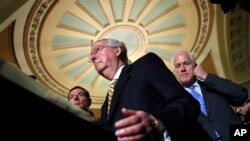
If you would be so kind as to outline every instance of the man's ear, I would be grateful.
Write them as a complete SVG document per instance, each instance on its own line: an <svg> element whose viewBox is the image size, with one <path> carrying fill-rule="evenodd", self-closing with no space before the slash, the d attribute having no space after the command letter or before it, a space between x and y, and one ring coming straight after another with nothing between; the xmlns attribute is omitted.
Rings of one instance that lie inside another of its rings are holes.
<svg viewBox="0 0 250 141"><path fill-rule="evenodd" d="M115 49L117 57L118 56L121 54L121 48L120 47L116 47Z"/></svg>
<svg viewBox="0 0 250 141"><path fill-rule="evenodd" d="M92 99L89 98L89 101L88 106L90 107L92 103Z"/></svg>

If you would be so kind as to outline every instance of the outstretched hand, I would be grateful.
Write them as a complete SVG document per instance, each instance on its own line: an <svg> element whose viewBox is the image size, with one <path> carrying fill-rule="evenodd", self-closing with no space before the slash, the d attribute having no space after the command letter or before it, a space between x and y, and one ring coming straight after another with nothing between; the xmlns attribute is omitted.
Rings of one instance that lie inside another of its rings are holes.
<svg viewBox="0 0 250 141"><path fill-rule="evenodd" d="M122 108L122 112L125 116L125 118L120 120L115 123L116 130L115 135L117 136L118 140L119 141L137 141L142 139L146 137L147 136L151 136L155 131L155 124L156 118L153 116L143 111L137 111L124 108Z"/></svg>

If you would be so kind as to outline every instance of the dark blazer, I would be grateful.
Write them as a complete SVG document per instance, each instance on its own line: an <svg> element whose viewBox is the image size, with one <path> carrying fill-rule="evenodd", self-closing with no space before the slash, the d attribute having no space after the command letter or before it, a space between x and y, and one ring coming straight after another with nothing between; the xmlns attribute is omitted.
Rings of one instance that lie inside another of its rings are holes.
<svg viewBox="0 0 250 141"><path fill-rule="evenodd" d="M246 100L248 96L247 90L243 87L228 80L224 79L212 74L208 74L208 75L204 82L198 81L201 87L201 89L204 99L208 115L209 116L205 116L202 112L199 117L199 121L202 125L203 127L215 141L216 137L214 131L215 130L218 132L222 139L222 141L229 141L230 125L235 124L242 124L242 122L238 116L236 115L231 106L231 105L236 106L243 104Z"/></svg>
<svg viewBox="0 0 250 141"><path fill-rule="evenodd" d="M107 97L102 107L101 112L101 120L114 129L115 122L125 117L121 112L121 109L124 107L129 109L138 110L142 110L154 115L156 117L162 121L171 137L172 141L182 141L182 139L196 141L201 140L205 141L208 136L205 132L198 123L197 119L200 111L198 102L191 97L188 93L180 84L172 73L166 66L162 60L156 55L152 53L148 53L133 63L124 67L116 84L113 96L111 103L111 107L110 116L108 120L106 116L107 110ZM194 139L194 135L193 129L199 126L200 127L196 134L198 133L198 139Z"/></svg>

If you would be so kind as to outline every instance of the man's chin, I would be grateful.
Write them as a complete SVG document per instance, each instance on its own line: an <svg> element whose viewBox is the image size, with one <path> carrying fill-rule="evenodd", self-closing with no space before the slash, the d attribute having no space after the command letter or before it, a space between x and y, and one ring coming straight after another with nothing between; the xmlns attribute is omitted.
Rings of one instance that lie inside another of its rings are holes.
<svg viewBox="0 0 250 141"><path fill-rule="evenodd" d="M101 66L95 66L96 71L100 74L103 70L103 67Z"/></svg>
<svg viewBox="0 0 250 141"><path fill-rule="evenodd" d="M181 81L180 82L184 85L188 84L189 82L190 84L190 80L188 79L181 79Z"/></svg>
<svg viewBox="0 0 250 141"><path fill-rule="evenodd" d="M98 69L97 72L99 75L103 76L103 70L105 69Z"/></svg>

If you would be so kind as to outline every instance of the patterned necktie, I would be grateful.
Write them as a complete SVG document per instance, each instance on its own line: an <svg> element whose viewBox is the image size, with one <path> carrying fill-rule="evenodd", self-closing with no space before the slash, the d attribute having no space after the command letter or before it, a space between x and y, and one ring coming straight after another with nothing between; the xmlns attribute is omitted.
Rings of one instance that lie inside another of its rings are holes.
<svg viewBox="0 0 250 141"><path fill-rule="evenodd" d="M195 89L195 87L197 86L193 85L190 87L191 93L191 94L195 99L199 101L201 110L206 116L207 114L204 102L202 95L198 93Z"/></svg>
<svg viewBox="0 0 250 141"><path fill-rule="evenodd" d="M114 87L117 81L117 79L112 79L114 80L111 80L108 91L108 104L107 117L109 117L110 107L113 94L114 90Z"/></svg>

